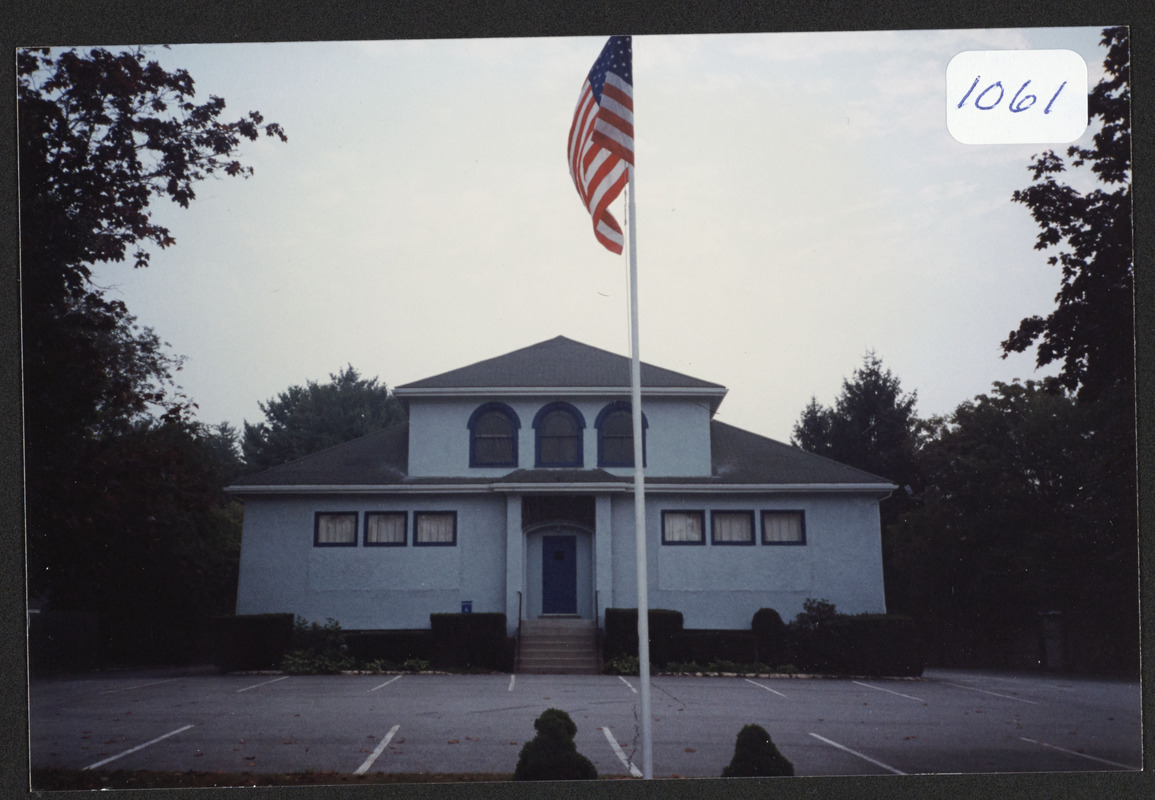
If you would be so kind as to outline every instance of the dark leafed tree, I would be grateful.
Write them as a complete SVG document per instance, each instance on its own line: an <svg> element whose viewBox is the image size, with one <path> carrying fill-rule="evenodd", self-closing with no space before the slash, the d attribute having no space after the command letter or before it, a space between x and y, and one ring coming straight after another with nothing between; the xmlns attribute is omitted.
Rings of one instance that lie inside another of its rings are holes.
<svg viewBox="0 0 1155 800"><path fill-rule="evenodd" d="M871 351L863 359L863 363L850 378L843 381L843 388L833 407L827 409L813 398L794 427L791 443L796 446L889 479L902 487L916 482L915 456L920 428L915 412L917 393L903 391L900 380Z"/></svg>
<svg viewBox="0 0 1155 800"><path fill-rule="evenodd" d="M115 614L116 608L137 610L167 606L164 598L128 593L147 569L172 577L154 587L186 595L167 609L206 597L187 580L215 586L202 569L222 552L201 547L236 527L219 492L230 467L219 468L210 432L190 419L193 404L173 382L181 363L152 329L139 326L124 303L109 296L92 278L98 264L130 260L137 268L149 265L151 252L175 244L171 232L152 218L152 202L166 199L187 208L200 181L215 176L248 176L252 170L237 159L240 144L264 134L285 141L283 130L254 111L232 122L221 119L226 104L218 96L196 103L194 81L186 70L165 70L143 48L114 52L99 48L84 52L31 49L17 52L21 291L27 530L30 591L56 605ZM210 601L200 612L221 605ZM178 489L171 480L188 480Z"/></svg>
<svg viewBox="0 0 1155 800"><path fill-rule="evenodd" d="M899 381L874 352L869 352L851 378L844 380L842 390L833 407L824 407L813 398L794 427L791 443L795 446L885 478L898 485L898 489L880 502L880 520L883 530L883 554L888 609L905 613L907 606L906 576L896 571L897 558L889 531L913 505L912 493L922 487L917 454L926 425L915 414L917 392L904 392Z"/></svg>
<svg viewBox="0 0 1155 800"><path fill-rule="evenodd" d="M1119 500L1120 462L1109 445L1113 432L1102 405L1077 402L1071 393L1052 380L994 384L992 391L960 405L948 418L934 421L934 433L919 453L927 485L921 502L891 531L895 544L895 571L903 577L909 597L907 613L942 624L994 666L1006 666L1007 646L998 644L1010 629L1037 631L1040 613L1057 611L1081 631L1082 646L1069 656L1089 668L1137 665L1138 624L1137 555L1133 511Z"/></svg>
<svg viewBox="0 0 1155 800"><path fill-rule="evenodd" d="M306 386L294 385L259 406L267 419L259 424L245 423L242 447L247 468L254 471L265 469L384 428L405 420L402 404L377 378L365 379L350 365L344 371L330 375L329 383L307 382Z"/></svg>
<svg viewBox="0 0 1155 800"><path fill-rule="evenodd" d="M1004 355L1037 346L1036 359L1038 366L1061 362L1060 380L1067 389L1076 391L1079 400L1092 400L1113 388L1118 396L1129 397L1133 383L1133 288L1129 48L1126 28L1110 28L1103 31L1102 44L1108 49L1104 64L1106 75L1089 94L1089 116L1100 124L1090 148L1070 146L1066 159L1050 150L1036 157L1030 166L1033 185L1013 193L1013 200L1027 206L1040 228L1035 247L1039 250L1057 249L1047 262L1060 268L1060 285L1055 308L1049 315L1026 317L1002 344ZM1089 169L1100 185L1083 193L1058 179L1068 168Z"/></svg>

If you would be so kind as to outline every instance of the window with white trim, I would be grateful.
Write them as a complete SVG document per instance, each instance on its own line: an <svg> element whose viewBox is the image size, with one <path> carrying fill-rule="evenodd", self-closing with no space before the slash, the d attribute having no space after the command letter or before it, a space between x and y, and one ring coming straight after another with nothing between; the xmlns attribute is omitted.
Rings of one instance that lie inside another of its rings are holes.
<svg viewBox="0 0 1155 800"><path fill-rule="evenodd" d="M699 545L704 544L704 511L662 511L662 543L676 545Z"/></svg>
<svg viewBox="0 0 1155 800"><path fill-rule="evenodd" d="M752 511L713 511L712 516L712 544L721 545L754 545L754 515Z"/></svg>
<svg viewBox="0 0 1155 800"><path fill-rule="evenodd" d="M357 546L357 512L315 512L314 545L319 547L338 546Z"/></svg>
<svg viewBox="0 0 1155 800"><path fill-rule="evenodd" d="M403 512L366 512L365 519L364 542L365 546L405 546L407 542L407 513Z"/></svg>
<svg viewBox="0 0 1155 800"><path fill-rule="evenodd" d="M803 511L762 511L762 543L772 545L802 545L806 544L805 533L805 520Z"/></svg>
<svg viewBox="0 0 1155 800"><path fill-rule="evenodd" d="M457 517L456 512L414 512L414 546L454 546L456 542L456 525Z"/></svg>

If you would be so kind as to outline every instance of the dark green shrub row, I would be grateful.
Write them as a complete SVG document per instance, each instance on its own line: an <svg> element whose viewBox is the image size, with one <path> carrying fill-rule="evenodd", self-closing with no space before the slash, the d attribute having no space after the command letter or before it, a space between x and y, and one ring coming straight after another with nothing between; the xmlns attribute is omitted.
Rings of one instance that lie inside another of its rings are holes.
<svg viewBox="0 0 1155 800"><path fill-rule="evenodd" d="M375 662L385 662L393 664L403 664L409 661L419 660L432 662L435 649L435 642L431 630L382 630L378 631L353 631L346 634L346 641L349 653L360 663Z"/></svg>
<svg viewBox="0 0 1155 800"><path fill-rule="evenodd" d="M684 630L674 637L674 657L663 663L684 662L693 662L704 664L721 661L748 664L758 661L755 635L749 631L735 630Z"/></svg>
<svg viewBox="0 0 1155 800"><path fill-rule="evenodd" d="M607 608L605 614L605 639L603 645L604 660L608 663L617 656L638 656L638 637L637 633L638 613L636 608ZM661 665L673 660L686 660L677 658L676 637L682 632L683 616L681 612L664 609L649 609L648 618L650 645L650 662L654 665Z"/></svg>
<svg viewBox="0 0 1155 800"><path fill-rule="evenodd" d="M277 614L247 615L217 618L216 623L217 634L214 652L214 664L223 671L264 670L278 668L285 653L290 649L294 632L294 614Z"/></svg>
<svg viewBox="0 0 1155 800"><path fill-rule="evenodd" d="M783 643L787 651L787 658L805 672L911 677L921 675L925 665L924 633L913 619L899 615L872 614L848 615L839 613L828 601L808 599L803 610L786 628Z"/></svg>
<svg viewBox="0 0 1155 800"><path fill-rule="evenodd" d="M650 662L657 669L669 664L730 662L741 665L762 664L777 669L786 664L803 672L908 677L921 675L926 662L922 632L915 621L905 616L877 614L849 615L838 613L834 605L824 600L808 599L794 621L786 625L775 609L758 609L753 618L750 630L684 630L681 611L650 609ZM609 608L605 613L604 662L608 665L628 663L618 659L637 656L637 609Z"/></svg>
<svg viewBox="0 0 1155 800"><path fill-rule="evenodd" d="M502 613L436 613L430 615L433 644L433 661L435 666L442 669L487 669L507 671L512 670L513 640L506 636L506 616Z"/></svg>

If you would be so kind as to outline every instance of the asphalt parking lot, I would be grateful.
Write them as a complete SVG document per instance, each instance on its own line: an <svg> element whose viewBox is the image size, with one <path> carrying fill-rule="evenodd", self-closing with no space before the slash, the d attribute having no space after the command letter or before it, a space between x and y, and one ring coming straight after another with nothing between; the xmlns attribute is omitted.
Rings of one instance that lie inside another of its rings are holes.
<svg viewBox="0 0 1155 800"><path fill-rule="evenodd" d="M80 769L273 773L303 771L512 773L522 745L534 735L533 720L550 706L566 710L578 725L576 744L604 776L638 774L637 678L600 675L180 675L136 673L34 679L30 686L30 746L32 766ZM751 722L764 726L800 776L1133 770L1142 768L1140 688L1138 682L932 669L919 680L708 677L655 677L652 682L654 776L717 777L731 758L737 730Z"/></svg>

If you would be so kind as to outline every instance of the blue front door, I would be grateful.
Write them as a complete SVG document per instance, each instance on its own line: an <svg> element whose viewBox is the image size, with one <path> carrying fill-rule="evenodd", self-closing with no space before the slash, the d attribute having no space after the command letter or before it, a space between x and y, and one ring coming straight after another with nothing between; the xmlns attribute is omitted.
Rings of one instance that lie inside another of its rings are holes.
<svg viewBox="0 0 1155 800"><path fill-rule="evenodd" d="M577 604L576 537L572 535L547 535L542 538L542 614L577 614Z"/></svg>

